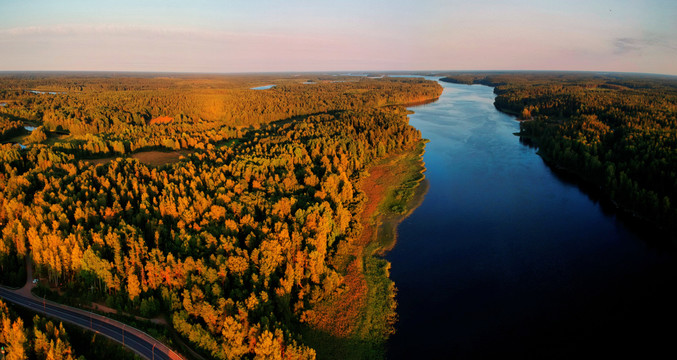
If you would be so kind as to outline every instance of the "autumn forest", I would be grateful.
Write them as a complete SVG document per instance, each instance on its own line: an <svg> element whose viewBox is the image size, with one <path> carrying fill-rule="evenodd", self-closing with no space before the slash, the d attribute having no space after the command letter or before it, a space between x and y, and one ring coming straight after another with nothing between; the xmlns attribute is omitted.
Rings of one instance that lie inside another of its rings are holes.
<svg viewBox="0 0 677 360"><path fill-rule="evenodd" d="M439 83L419 78L307 74L223 75L116 73L16 73L0 73L0 283L16 289L31 281L26 270L34 270L36 296L83 309L94 310L147 332L191 359L242 359L383 358L386 341L395 329L397 318L396 285L389 278L390 264L380 256L391 247L397 221L381 221L408 214L420 196L425 142L420 131L409 124L407 106L435 101L443 93ZM598 190L617 209L674 235L677 228L677 82L673 77L582 73L442 73L441 81L494 86L496 108L520 119L519 140L538 148L539 154L552 168L569 173ZM15 358L66 359L101 356L82 344L104 341L67 324L0 301L0 341ZM130 358L134 355L111 342L96 346Z"/></svg>
<svg viewBox="0 0 677 360"><path fill-rule="evenodd" d="M310 85L293 78L157 76L30 75L18 74L1 77L2 174L0 266L4 285L21 286L26 280L24 261L31 260L41 281L36 291L43 296L81 307L96 302L142 318L164 317L184 343L206 358L315 358L317 352L300 336L323 338L312 332L351 339L367 353L379 353L395 319L392 283L388 281L386 263L361 250L366 244L359 240L364 226L359 219L367 198L359 186L371 166L392 155L421 151L421 133L409 125L403 105L433 100L442 92L440 86L427 80L315 77ZM368 314L370 320L347 330L327 313L358 287L366 288L365 269L370 266L370 284L383 284L380 302L361 300L350 322ZM265 90L250 90L262 82L275 82L278 86ZM37 342L31 350L25 345L18 345L41 357Z"/></svg>

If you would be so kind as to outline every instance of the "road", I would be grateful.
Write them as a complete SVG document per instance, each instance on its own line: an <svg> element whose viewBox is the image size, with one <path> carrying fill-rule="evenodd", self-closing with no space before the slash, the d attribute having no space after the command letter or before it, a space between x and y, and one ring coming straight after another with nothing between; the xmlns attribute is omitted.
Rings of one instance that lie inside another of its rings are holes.
<svg viewBox="0 0 677 360"><path fill-rule="evenodd" d="M159 341L139 330L114 320L82 310L24 295L19 292L0 287L0 297L6 300L29 309L90 330L116 341L135 352L145 359L154 360L184 360L184 358Z"/></svg>

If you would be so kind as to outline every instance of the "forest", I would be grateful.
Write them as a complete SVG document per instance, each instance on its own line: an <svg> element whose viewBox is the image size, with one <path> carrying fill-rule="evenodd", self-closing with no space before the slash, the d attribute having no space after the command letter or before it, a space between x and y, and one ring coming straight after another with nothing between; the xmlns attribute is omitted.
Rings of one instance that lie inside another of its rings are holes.
<svg viewBox="0 0 677 360"><path fill-rule="evenodd" d="M321 303L350 294L352 288L344 279L354 261L353 250L365 225L359 219L367 200L360 186L371 164L392 155L421 149L421 133L409 125L404 105L438 98L442 90L437 83L416 79L378 79L328 76L307 78L265 76L259 77L176 75L102 74L10 74L0 75L0 121L4 144L0 146L0 267L3 285L21 286L26 278L21 266L29 254L40 277L47 283L43 291L68 298L76 305L94 301L146 318L165 315L173 328L204 358L313 359L317 351L305 343L301 333L321 317ZM394 304L385 302L383 312L360 334L341 334L365 342L383 343L392 330ZM151 150L186 151L178 160L157 166L146 165L131 156ZM249 89L269 82L277 85L264 91ZM7 326L21 328L16 319ZM29 135L23 126L36 127Z"/></svg>
<svg viewBox="0 0 677 360"><path fill-rule="evenodd" d="M3 347L3 352L8 360L20 360L28 358L69 360L77 358L74 353L69 341L67 333L62 324L55 325L52 321L48 321L36 315L34 319L32 328L25 326L23 319L19 316L11 312L5 303L0 300L0 344L5 344L7 348Z"/></svg>
<svg viewBox="0 0 677 360"><path fill-rule="evenodd" d="M26 359L45 360L79 360L105 358L112 358L124 360L139 359L130 351L124 349L106 338L76 327L49 319L38 315L32 315L29 311L0 300L0 342L4 351L4 358L10 360L22 360Z"/></svg>
<svg viewBox="0 0 677 360"><path fill-rule="evenodd" d="M441 80L457 83L489 85L494 87L496 108L507 113L514 114L521 120L519 136L530 141L538 147L539 153L545 160L556 167L570 172L596 187L619 208L638 218L665 229L674 235L677 231L677 135L677 78L671 76L618 74L532 72L528 73L453 73Z"/></svg>

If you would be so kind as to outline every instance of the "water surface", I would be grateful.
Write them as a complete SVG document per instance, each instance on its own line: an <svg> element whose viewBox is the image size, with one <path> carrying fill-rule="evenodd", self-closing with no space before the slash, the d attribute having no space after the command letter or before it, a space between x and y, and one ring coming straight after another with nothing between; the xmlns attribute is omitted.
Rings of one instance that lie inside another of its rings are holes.
<svg viewBox="0 0 677 360"><path fill-rule="evenodd" d="M256 90L264 90L272 88L276 86L277 85L272 84L270 85L255 87L249 89Z"/></svg>
<svg viewBox="0 0 677 360"><path fill-rule="evenodd" d="M46 91L30 90L28 91L34 94L42 94L55 95L59 93L60 92Z"/></svg>
<svg viewBox="0 0 677 360"><path fill-rule="evenodd" d="M509 357L562 358L656 353L661 349L674 356L673 337L677 319L677 299L672 290L677 283L675 255L660 236L645 230L631 232L615 215L603 211L602 206L573 183L553 173L532 148L521 144L514 133L520 130L518 122L494 108L492 87L440 83L446 88L438 102L414 108L411 124L422 131L423 137L429 139L424 157L430 189L422 205L399 226L398 243L386 257L392 263L391 276L398 288L399 316L397 331L389 343L388 359L432 358L486 358Z"/></svg>

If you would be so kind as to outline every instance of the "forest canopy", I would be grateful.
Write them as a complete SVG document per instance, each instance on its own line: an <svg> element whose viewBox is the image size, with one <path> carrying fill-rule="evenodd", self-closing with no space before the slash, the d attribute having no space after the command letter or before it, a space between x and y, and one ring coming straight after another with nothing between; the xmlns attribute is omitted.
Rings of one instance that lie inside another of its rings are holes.
<svg viewBox="0 0 677 360"><path fill-rule="evenodd" d="M520 135L534 142L543 158L558 167L572 172L596 186L619 207L672 231L677 231L677 125L677 78L669 76L621 74L567 73L461 73L451 74L443 80L451 82L495 86L495 105L499 110L516 115L522 120Z"/></svg>
<svg viewBox="0 0 677 360"><path fill-rule="evenodd" d="M315 78L311 85L294 78L275 78L276 87L266 90L249 89L270 78L112 75L106 76L53 74L48 76L14 74L0 77L0 99L7 103L0 111L6 144L0 145L0 263L4 284L21 285L23 272L14 271L30 252L38 274L67 294L83 294L148 318L166 312L174 329L204 356L220 359L251 358L314 359L316 351L304 344L299 332L313 307L325 298L349 292L338 260L361 234L359 215L365 200L358 184L370 164L390 154L414 149L421 144L421 133L409 125L404 104L433 100L441 94L441 86L421 79ZM169 152L189 149L179 160L155 168L129 156L153 149ZM35 127L30 135L15 133L27 125ZM387 332L375 337L385 340Z"/></svg>

